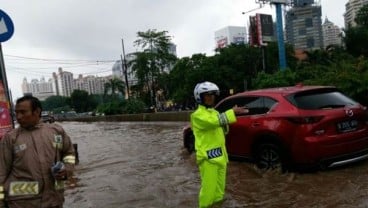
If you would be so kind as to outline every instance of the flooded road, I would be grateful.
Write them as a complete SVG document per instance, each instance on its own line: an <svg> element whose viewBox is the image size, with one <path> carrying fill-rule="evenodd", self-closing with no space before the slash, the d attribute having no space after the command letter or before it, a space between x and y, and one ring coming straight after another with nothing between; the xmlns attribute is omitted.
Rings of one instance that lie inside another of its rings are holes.
<svg viewBox="0 0 368 208"><path fill-rule="evenodd" d="M195 161L194 155L188 155L182 145L181 131L186 122L96 122L92 123L74 122L62 122L61 124L72 138L74 143L78 144L80 162L75 173L77 180L76 186L67 190L64 208L134 208L138 207L153 208L191 208L197 207L197 197L200 183L198 170ZM226 199L220 207L228 208L243 207L324 207L329 208L342 207L347 208L368 207L368 161L338 169L308 173L290 173L282 174L276 171L261 172L250 163L230 161L228 168Z"/></svg>

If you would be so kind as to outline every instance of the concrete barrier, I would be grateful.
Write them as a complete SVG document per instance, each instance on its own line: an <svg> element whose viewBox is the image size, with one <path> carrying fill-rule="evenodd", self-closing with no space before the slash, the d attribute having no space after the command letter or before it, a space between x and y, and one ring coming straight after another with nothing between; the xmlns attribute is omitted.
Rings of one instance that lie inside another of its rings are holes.
<svg viewBox="0 0 368 208"><path fill-rule="evenodd" d="M169 112L159 112L153 113L131 114L123 114L119 115L103 116L88 116L80 117L64 118L60 118L56 120L58 121L77 121L84 122L105 121L114 121L112 122L121 121L189 121L190 119L190 115L193 111L171 111Z"/></svg>

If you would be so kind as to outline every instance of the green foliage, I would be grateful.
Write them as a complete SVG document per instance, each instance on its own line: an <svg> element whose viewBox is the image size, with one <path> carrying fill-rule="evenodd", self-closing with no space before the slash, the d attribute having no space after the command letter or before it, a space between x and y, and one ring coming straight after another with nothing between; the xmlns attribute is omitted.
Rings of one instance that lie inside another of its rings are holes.
<svg viewBox="0 0 368 208"><path fill-rule="evenodd" d="M110 102L101 104L97 107L97 112L100 113L104 113L106 115L114 115L121 114L123 113L123 109L124 103L126 101L114 101Z"/></svg>
<svg viewBox="0 0 368 208"><path fill-rule="evenodd" d="M344 39L347 51L351 54L356 57L363 55L363 56L368 57L368 47L366 47L368 44L368 26L364 27L362 26L358 26L356 27L352 27L345 31L346 35Z"/></svg>
<svg viewBox="0 0 368 208"><path fill-rule="evenodd" d="M267 74L264 72L259 73L253 82L256 89L263 88L269 88L287 86L291 86L296 84L297 82L297 74L289 69L288 69L284 71L278 71L273 74Z"/></svg>
<svg viewBox="0 0 368 208"><path fill-rule="evenodd" d="M136 99L128 99L123 108L123 112L127 114L131 114L142 113L145 111L146 107L145 103L143 101Z"/></svg>
<svg viewBox="0 0 368 208"><path fill-rule="evenodd" d="M167 89L167 85L162 85L159 81L164 71L170 68L176 61L177 57L169 52L171 37L167 35L168 31L159 31L150 29L145 32L137 32L138 39L134 42L135 46L141 47L141 51L135 53L135 59L128 64L132 66L133 73L134 71L138 80L138 85L136 86L137 94L142 97L146 98L148 95L150 105L154 105L155 92L159 89Z"/></svg>
<svg viewBox="0 0 368 208"><path fill-rule="evenodd" d="M130 100L123 101L113 100L113 101L101 104L97 107L97 112L100 113L104 113L105 115L109 115L128 114L142 113L145 111L146 107L145 103L142 101L138 99L128 99Z"/></svg>
<svg viewBox="0 0 368 208"><path fill-rule="evenodd" d="M107 95L111 95L112 97L116 97L120 94L121 95L125 95L125 87L124 82L120 79L116 77L113 77L113 78L108 81L110 82L105 83L104 93L105 97Z"/></svg>
<svg viewBox="0 0 368 208"><path fill-rule="evenodd" d="M53 109L65 108L69 107L68 100L66 97L60 96L51 96L46 99L46 100L41 102L42 104L43 110L48 111L56 111Z"/></svg>
<svg viewBox="0 0 368 208"><path fill-rule="evenodd" d="M360 9L357 14L355 20L356 23L361 26L368 28L368 6L367 4L365 5L361 8Z"/></svg>
<svg viewBox="0 0 368 208"><path fill-rule="evenodd" d="M89 96L87 91L79 90L74 90L71 95L71 105L77 113L86 112L89 110Z"/></svg>

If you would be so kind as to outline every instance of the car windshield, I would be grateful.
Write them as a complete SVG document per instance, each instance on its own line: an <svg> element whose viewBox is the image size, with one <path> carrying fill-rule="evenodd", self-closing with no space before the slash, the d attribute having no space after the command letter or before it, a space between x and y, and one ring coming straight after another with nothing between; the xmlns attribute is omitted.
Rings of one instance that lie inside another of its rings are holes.
<svg viewBox="0 0 368 208"><path fill-rule="evenodd" d="M342 107L355 105L358 103L343 94L336 89L320 89L318 90L314 90L297 93L287 98L291 103L301 109L313 110L314 109L323 109L340 108Z"/></svg>

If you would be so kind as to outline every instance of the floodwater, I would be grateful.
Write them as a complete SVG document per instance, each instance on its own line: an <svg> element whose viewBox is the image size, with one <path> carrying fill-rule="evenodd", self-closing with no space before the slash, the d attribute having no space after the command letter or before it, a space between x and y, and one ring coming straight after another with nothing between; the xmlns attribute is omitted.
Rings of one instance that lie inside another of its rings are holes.
<svg viewBox="0 0 368 208"><path fill-rule="evenodd" d="M72 138L74 143L78 144L80 164L76 167L75 178L75 186L66 190L64 208L71 208L192 208L197 207L198 201L197 197L200 184L199 173L195 161L194 155L189 155L183 147L181 131L186 122L96 122L92 123L74 122L62 122L61 124ZM333 208L340 207L345 208L368 207L368 161L362 162L337 169L307 173L286 173L282 174L278 171L260 171L250 163L230 161L228 169L227 187L225 201L216 207L231 208L254 207L274 207L279 208L300 207Z"/></svg>

